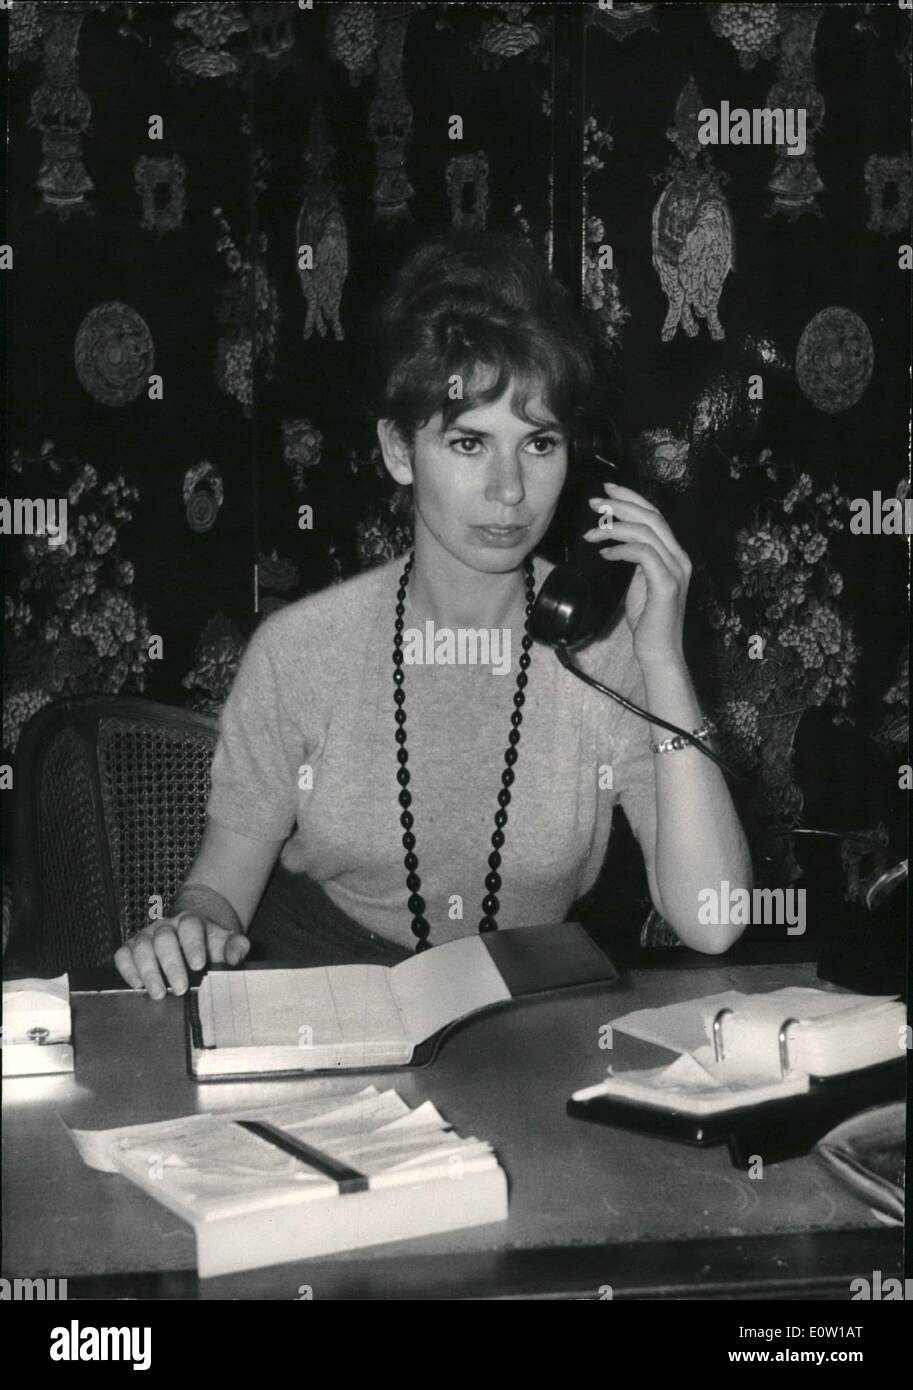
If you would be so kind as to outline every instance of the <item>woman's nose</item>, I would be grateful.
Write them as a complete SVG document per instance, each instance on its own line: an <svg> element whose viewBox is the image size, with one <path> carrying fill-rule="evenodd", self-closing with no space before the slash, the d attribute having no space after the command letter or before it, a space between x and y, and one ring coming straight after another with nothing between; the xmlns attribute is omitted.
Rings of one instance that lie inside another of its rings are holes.
<svg viewBox="0 0 913 1390"><path fill-rule="evenodd" d="M491 501L499 501L506 505L516 505L523 500L525 493L521 465L515 456L504 454L495 461L486 490L486 498Z"/></svg>

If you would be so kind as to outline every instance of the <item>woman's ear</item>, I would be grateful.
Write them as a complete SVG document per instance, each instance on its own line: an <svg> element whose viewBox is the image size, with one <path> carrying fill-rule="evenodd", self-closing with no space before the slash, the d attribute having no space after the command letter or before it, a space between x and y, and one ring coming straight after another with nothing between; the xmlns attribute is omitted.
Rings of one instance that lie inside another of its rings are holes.
<svg viewBox="0 0 913 1390"><path fill-rule="evenodd" d="M384 460L385 466L395 481L402 485L410 485L413 481L412 456L413 452L393 421L381 418L377 424L377 433Z"/></svg>

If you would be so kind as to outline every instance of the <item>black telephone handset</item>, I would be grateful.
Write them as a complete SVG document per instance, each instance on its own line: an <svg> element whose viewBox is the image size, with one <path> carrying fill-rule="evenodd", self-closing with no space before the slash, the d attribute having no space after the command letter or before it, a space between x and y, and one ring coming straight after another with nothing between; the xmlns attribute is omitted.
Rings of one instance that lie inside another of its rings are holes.
<svg viewBox="0 0 913 1390"><path fill-rule="evenodd" d="M617 466L610 460L614 449L603 434L591 430L574 444L565 502L566 553L574 558L555 566L542 584L529 618L529 633L534 641L553 647L561 664L585 683L601 692L630 712L675 734L738 780L742 780L717 753L681 727L646 710L594 678L573 662L567 649L584 646L614 630L624 615L624 598L637 565L626 561L607 562L599 552L602 546L581 539L583 533L598 524L598 513L588 505L589 499L606 495L602 484L607 481L622 482ZM610 528L606 530L606 544L612 544Z"/></svg>
<svg viewBox="0 0 913 1390"><path fill-rule="evenodd" d="M588 505L588 498L605 497L603 483L623 481L610 455L615 451L603 436L592 430L574 444L564 506L567 561L554 567L541 587L529 621L532 639L550 646L579 647L611 632L624 615L624 599L636 566L626 561L607 562L600 552L600 544L581 540L583 532L599 525L600 515ZM612 545L611 530L607 527L605 545Z"/></svg>

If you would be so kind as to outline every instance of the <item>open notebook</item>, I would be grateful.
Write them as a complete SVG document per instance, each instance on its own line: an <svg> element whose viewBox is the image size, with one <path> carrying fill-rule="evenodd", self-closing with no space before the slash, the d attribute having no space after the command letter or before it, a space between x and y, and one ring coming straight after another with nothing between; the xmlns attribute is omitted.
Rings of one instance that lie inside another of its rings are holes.
<svg viewBox="0 0 913 1390"><path fill-rule="evenodd" d="M470 1014L519 997L548 990L618 980L615 969L579 924L566 922L471 936L444 944L392 966L358 965L287 969L278 968L210 969L199 988L186 996L191 1074L202 1080L261 1074L397 1066L429 1060L444 1029Z"/></svg>
<svg viewBox="0 0 913 1390"><path fill-rule="evenodd" d="M639 1010L612 1021L615 1030L680 1053L673 1063L653 1068L611 1073L603 1081L574 1093L571 1104L584 1106L599 1099L627 1101L691 1116L710 1116L810 1092L814 1078L831 1078L904 1058L905 1006L888 998L793 987L756 995L729 991L656 1009Z"/></svg>
<svg viewBox="0 0 913 1390"><path fill-rule="evenodd" d="M199 1276L208 1277L507 1219L507 1180L489 1143L456 1135L429 1100L411 1109L395 1091L369 1087L251 1110L197 1114L169 1121L101 1131L69 1130L85 1164L105 1173L120 1173L194 1227Z"/></svg>

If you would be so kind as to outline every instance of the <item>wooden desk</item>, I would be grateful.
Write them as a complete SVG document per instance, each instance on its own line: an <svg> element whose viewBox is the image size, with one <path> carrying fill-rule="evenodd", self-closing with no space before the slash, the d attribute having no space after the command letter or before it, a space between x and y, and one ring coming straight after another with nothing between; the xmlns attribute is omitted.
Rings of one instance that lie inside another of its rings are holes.
<svg viewBox="0 0 913 1390"><path fill-rule="evenodd" d="M600 1079L608 1057L598 1047L600 1025L629 1010L730 988L752 991L816 982L813 965L734 965L704 957L700 969L635 970L620 989L595 989L512 1006L467 1024L448 1040L433 1066L409 1072L270 1082L195 1084L186 1072L182 1001L171 997L158 1004L131 992L73 994L76 1075L8 1080L4 1083L3 1275L7 1277L52 1276L68 1278L70 1298L294 1299L309 1285L315 1299L594 1298L608 1284L615 1298L847 1298L852 1277L901 1272L901 1227L885 1225L811 1154L767 1167L760 1181L732 1168L725 1147L703 1150L572 1119L564 1113L570 1092ZM75 1126L101 1128L296 1099L316 1091L357 1089L367 1081L396 1088L411 1106L429 1097L459 1132L491 1140L511 1180L510 1216L506 1223L213 1280L196 1280L192 1229L125 1180L85 1168L58 1117Z"/></svg>

